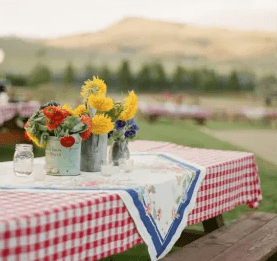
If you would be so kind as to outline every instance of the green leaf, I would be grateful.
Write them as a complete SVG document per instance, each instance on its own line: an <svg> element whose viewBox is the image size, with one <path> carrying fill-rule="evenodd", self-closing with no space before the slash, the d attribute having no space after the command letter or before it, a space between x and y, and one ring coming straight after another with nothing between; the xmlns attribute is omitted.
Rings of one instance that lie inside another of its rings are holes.
<svg viewBox="0 0 277 261"><path fill-rule="evenodd" d="M157 213L155 207L153 210L153 218L156 219L157 219Z"/></svg>
<svg viewBox="0 0 277 261"><path fill-rule="evenodd" d="M179 203L181 199L181 196L179 196L176 200L176 204L180 204Z"/></svg>
<svg viewBox="0 0 277 261"><path fill-rule="evenodd" d="M76 124L76 117L74 116L70 116L66 118L65 117L64 123L63 121L62 127L65 131L65 129L71 130Z"/></svg>
<svg viewBox="0 0 277 261"><path fill-rule="evenodd" d="M143 201L143 195L141 194L140 193L138 197L140 201Z"/></svg>
<svg viewBox="0 0 277 261"><path fill-rule="evenodd" d="M78 124L71 129L71 132L74 133L80 133L85 131L89 128L88 127L85 123L84 125L82 122Z"/></svg>
<svg viewBox="0 0 277 261"><path fill-rule="evenodd" d="M42 122L43 121L45 117L41 116L40 116L36 118L32 121L37 122Z"/></svg>
<svg viewBox="0 0 277 261"><path fill-rule="evenodd" d="M151 187L151 191L152 193L156 193L155 187L152 185Z"/></svg>
<svg viewBox="0 0 277 261"><path fill-rule="evenodd" d="M185 188L186 190L187 184L186 180L185 179L183 183L183 188Z"/></svg>
<svg viewBox="0 0 277 261"><path fill-rule="evenodd" d="M46 126L41 124L37 124L36 126L37 126L38 131L45 132L47 131L47 127Z"/></svg>

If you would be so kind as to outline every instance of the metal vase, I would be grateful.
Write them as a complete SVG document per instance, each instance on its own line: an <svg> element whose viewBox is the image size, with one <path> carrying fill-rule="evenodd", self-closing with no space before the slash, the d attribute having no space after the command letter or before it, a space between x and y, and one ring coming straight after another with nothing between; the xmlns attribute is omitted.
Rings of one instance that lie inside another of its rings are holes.
<svg viewBox="0 0 277 261"><path fill-rule="evenodd" d="M103 165L107 163L107 148L108 136L107 134L99 135L91 134L89 138L82 142L81 149L81 171L86 172L97 172L101 171L101 165Z"/></svg>
<svg viewBox="0 0 277 261"><path fill-rule="evenodd" d="M45 163L46 163L45 167L47 175L64 176L71 176L80 175L80 169L81 147L81 138L79 134L70 135L75 138L75 144L69 148L62 146L60 142L60 138L50 136L47 141L47 145L45 153Z"/></svg>
<svg viewBox="0 0 277 261"><path fill-rule="evenodd" d="M111 146L109 153L109 160L113 165L118 166L119 166L119 161L120 159L124 159L128 160L130 157L130 155L128 147L128 141L114 141L112 145Z"/></svg>

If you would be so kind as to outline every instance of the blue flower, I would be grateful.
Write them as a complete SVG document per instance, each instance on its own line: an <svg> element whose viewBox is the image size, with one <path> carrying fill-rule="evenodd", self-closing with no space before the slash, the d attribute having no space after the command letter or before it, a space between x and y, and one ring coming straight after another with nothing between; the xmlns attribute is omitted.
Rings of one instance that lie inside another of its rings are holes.
<svg viewBox="0 0 277 261"><path fill-rule="evenodd" d="M115 123L115 128L118 130L123 129L125 127L126 123L125 121L117 120Z"/></svg>
<svg viewBox="0 0 277 261"><path fill-rule="evenodd" d="M131 129L131 130L126 131L124 134L125 138L133 138L135 136L136 132L136 131Z"/></svg>
<svg viewBox="0 0 277 261"><path fill-rule="evenodd" d="M140 129L139 128L136 124L134 119L132 119L129 121L129 125L131 129L136 131Z"/></svg>

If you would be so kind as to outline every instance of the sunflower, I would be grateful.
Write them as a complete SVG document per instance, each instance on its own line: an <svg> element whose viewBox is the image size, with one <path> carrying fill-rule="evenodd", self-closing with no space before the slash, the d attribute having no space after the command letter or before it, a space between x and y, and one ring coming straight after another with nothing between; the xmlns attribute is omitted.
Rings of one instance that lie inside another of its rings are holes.
<svg viewBox="0 0 277 261"><path fill-rule="evenodd" d="M87 114L87 111L86 106L82 105L80 105L74 110L73 114L74 116L79 117L82 115Z"/></svg>
<svg viewBox="0 0 277 261"><path fill-rule="evenodd" d="M91 132L94 134L101 135L109 132L114 129L114 124L111 119L111 118L105 115L101 114L96 114L92 119L92 127Z"/></svg>
<svg viewBox="0 0 277 261"><path fill-rule="evenodd" d="M93 108L97 109L99 111L108 111L112 109L114 104L112 99L111 98L107 98L103 95L96 95L90 94L88 98L88 105Z"/></svg>
<svg viewBox="0 0 277 261"><path fill-rule="evenodd" d="M107 86L106 86L105 82L97 77L93 76L93 80L89 80L84 82L86 83L82 86L81 93L80 93L84 100L85 101L87 100L90 94L96 94L94 95L101 94L106 95L107 90Z"/></svg>
<svg viewBox="0 0 277 261"><path fill-rule="evenodd" d="M130 93L129 91L129 96L126 98L124 98L124 109L120 115L119 118L119 120L121 120L125 121L130 119L134 117L137 111L137 107L138 101L137 95L133 92L135 91L131 91Z"/></svg>
<svg viewBox="0 0 277 261"><path fill-rule="evenodd" d="M73 108L68 104L64 104L62 107L62 109L63 109L70 113L70 114L74 114Z"/></svg>
<svg viewBox="0 0 277 261"><path fill-rule="evenodd" d="M44 148L46 147L47 143L45 142L41 144L40 143L37 137L29 132L30 131L27 131L25 132L28 138L32 140L35 144L36 145L39 147Z"/></svg>

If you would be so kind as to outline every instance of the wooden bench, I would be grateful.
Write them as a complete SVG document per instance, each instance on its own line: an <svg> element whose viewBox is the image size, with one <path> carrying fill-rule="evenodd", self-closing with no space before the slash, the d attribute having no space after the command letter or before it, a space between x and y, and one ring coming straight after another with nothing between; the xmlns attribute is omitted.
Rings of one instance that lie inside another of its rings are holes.
<svg viewBox="0 0 277 261"><path fill-rule="evenodd" d="M224 226L212 232L207 234L202 237L183 247L178 251L168 255L161 261L240 261L254 261L271 260L269 261L277 260L277 223L276 214L256 212L243 214L237 221L227 226Z"/></svg>

